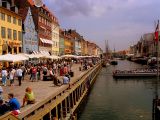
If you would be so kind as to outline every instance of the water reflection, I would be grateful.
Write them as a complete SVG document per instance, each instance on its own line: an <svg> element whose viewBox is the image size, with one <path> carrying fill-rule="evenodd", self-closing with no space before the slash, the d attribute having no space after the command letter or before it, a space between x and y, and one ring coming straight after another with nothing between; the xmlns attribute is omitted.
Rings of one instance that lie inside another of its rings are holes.
<svg viewBox="0 0 160 120"><path fill-rule="evenodd" d="M117 66L110 66L107 68L102 70L98 77L93 89L92 90L88 98L87 103L84 110L83 110L81 115L80 120L151 120L152 116L152 100L154 96L155 84L156 78L144 78L113 79L112 75L112 71L116 69L124 70L128 69L134 69L138 68L145 67L131 62L125 61L117 61L119 62ZM159 89L160 87L160 81L159 83Z"/></svg>

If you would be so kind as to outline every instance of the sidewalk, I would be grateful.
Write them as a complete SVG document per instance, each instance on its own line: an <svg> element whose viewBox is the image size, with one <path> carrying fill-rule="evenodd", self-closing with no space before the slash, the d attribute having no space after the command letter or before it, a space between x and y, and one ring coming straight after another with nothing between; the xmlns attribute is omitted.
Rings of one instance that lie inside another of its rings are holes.
<svg viewBox="0 0 160 120"><path fill-rule="evenodd" d="M39 102L43 100L45 98L50 96L50 95L55 93L56 94L60 92L58 91L61 91L66 88L67 85L58 86L54 86L53 81L47 81L31 82L29 80L29 76L26 76L24 81L22 81L22 86L18 86L18 82L19 81L15 80L15 86L2 86L4 91L3 95L5 100L8 100L7 96L9 95L7 94L11 92L14 93L15 96L20 102L22 106L22 103L25 92L26 87L31 87L35 95L36 101L36 103L32 105L36 105ZM87 71L79 71L80 64L75 64L72 66L72 70L74 73L74 77L71 77L71 81L70 81L72 84L72 80L73 81L80 76L86 72ZM21 112L26 108L28 107L26 105L25 107L21 109ZM59 77L61 81L62 78L63 77Z"/></svg>

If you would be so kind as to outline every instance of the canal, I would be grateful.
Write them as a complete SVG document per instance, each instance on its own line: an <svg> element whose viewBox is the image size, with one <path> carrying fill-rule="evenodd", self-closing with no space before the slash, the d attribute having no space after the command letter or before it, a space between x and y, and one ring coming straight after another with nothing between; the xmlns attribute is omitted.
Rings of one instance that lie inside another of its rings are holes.
<svg viewBox="0 0 160 120"><path fill-rule="evenodd" d="M118 65L117 66L113 66L111 65L106 68L103 68L98 77L86 101L85 107L82 109L80 115L79 120L151 120L152 118L152 100L154 96L155 84L154 85L156 78L144 78L117 79L113 79L112 75L112 71L116 69L121 69L119 70L141 68L144 67L135 63L124 60L122 61L118 61Z"/></svg>

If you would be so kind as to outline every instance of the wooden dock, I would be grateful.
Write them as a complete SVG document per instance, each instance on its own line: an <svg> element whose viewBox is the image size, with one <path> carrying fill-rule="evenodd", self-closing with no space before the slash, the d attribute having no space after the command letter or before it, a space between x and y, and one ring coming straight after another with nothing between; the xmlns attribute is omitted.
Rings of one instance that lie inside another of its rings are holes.
<svg viewBox="0 0 160 120"><path fill-rule="evenodd" d="M34 93L36 98L36 102L35 104L26 106L21 109L21 111L22 113L24 109L25 110L28 106L33 106L37 104L42 101L43 101L43 99L53 94L58 94L61 90L66 89L67 86L68 88L68 85L56 86L55 87L52 81L43 81L41 80L37 82L31 82L29 79L30 76L28 75L26 76L24 81L22 81L22 85L20 86L18 86L18 82L19 81L15 80L15 86L2 86L2 87L4 91L3 95L5 100L8 100L7 96L9 95L7 94L11 92L14 93L15 97L20 101L21 105L22 105L24 94L25 96L25 91L26 87L31 87ZM80 65L78 64L74 64L72 68L72 69L74 72L74 77L72 77L70 82L72 83L78 76L82 75L87 71L79 71L79 69ZM58 77L60 78L61 81L62 79L62 77Z"/></svg>
<svg viewBox="0 0 160 120"><path fill-rule="evenodd" d="M74 71L74 77L71 77L71 82L70 80L71 88L70 90L66 89L70 86L69 85L55 86L54 85L52 81L46 81L30 82L29 80L29 76L26 76L25 80L23 81L22 82L22 86L18 86L18 82L16 81L17 86L3 86L4 94L4 99L7 100L7 94L11 92L14 93L15 96L20 102L22 106L22 101L24 96L26 87L31 87L35 95L36 101L36 103L31 105L27 105L20 109L21 113L19 116L19 119L26 119L31 115L27 115L29 114L29 111L35 113L35 109L37 111L45 105L42 104L51 103L52 103L52 108L49 109L53 109L54 108L53 106L52 100L55 100L55 98L58 102L54 103L54 104L58 106L59 102L60 102L63 101L63 105L66 101L65 105L66 104L64 108L62 104L61 107L61 109L67 109L65 114L61 115L58 115L64 118L67 118L67 115L70 110L66 108L67 104L69 107L76 109L78 107L70 106L70 105L73 100L71 101L67 99L71 97L71 99L73 98L80 102L83 97L85 92L84 91L88 89L84 88L82 88L86 86L86 82L82 81L81 83L80 81L85 74L86 74L96 67L97 65L85 71L79 71L80 64L74 64L72 67L72 71ZM57 100L57 96L61 96L62 99L61 100ZM44 115L38 116L38 117L40 118L44 118L45 113L44 111ZM36 115L35 115L36 117L29 117L33 119L34 119L37 117ZM77 95L72 95L73 93L77 93ZM61 81L62 78L63 77L59 77ZM5 117L1 116L4 118L8 118L10 117ZM81 85L83 82L84 86ZM51 115L54 116L59 116L57 115ZM78 95L79 95L79 99L76 99L78 98ZM93 72L98 72L99 71L95 71ZM58 117L56 118L61 118L59 117ZM95 73L93 74L96 75ZM82 94L81 92L82 89ZM70 97L67 96L69 95ZM76 105L77 106L78 106L78 104ZM76 92L74 92L75 90ZM76 104L76 102L74 103ZM64 111L62 112L64 113ZM66 93L67 92L69 93ZM47 114L47 111L46 112ZM10 116L11 118L11 115ZM26 116L28 117L25 117Z"/></svg>

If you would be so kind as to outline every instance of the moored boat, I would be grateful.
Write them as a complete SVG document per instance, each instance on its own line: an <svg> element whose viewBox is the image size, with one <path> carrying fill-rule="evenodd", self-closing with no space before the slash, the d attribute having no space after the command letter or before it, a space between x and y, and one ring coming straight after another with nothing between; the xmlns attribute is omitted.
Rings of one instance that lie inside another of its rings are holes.
<svg viewBox="0 0 160 120"><path fill-rule="evenodd" d="M144 69L142 70L131 70L129 71L125 70L123 71L119 70L115 70L113 73L113 77L118 78L133 77L156 77L157 75L157 70L155 69Z"/></svg>

